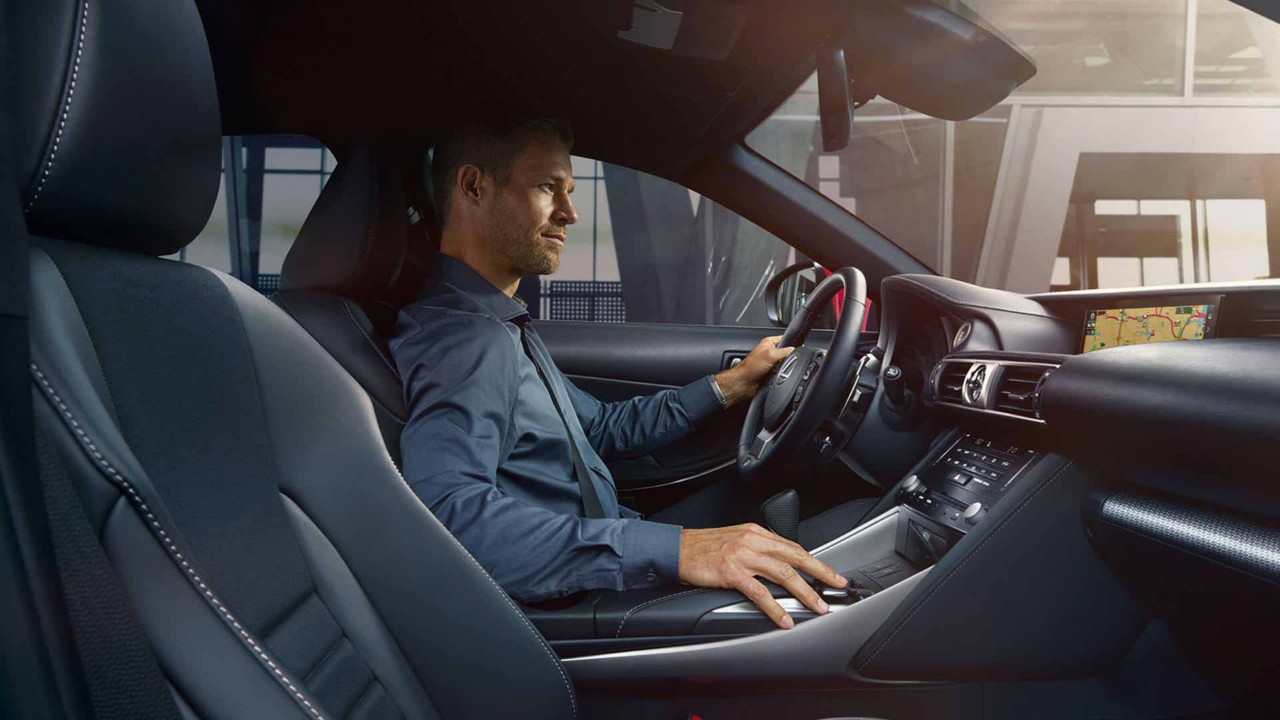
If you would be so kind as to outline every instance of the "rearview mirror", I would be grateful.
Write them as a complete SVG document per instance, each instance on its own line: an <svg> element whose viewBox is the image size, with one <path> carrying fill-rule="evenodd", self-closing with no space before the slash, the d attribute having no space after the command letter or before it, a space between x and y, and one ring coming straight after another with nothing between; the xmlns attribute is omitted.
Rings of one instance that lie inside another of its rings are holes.
<svg viewBox="0 0 1280 720"><path fill-rule="evenodd" d="M823 43L817 50L818 102L823 152L834 152L845 148L851 136L853 108L849 90L850 84L844 49L837 44Z"/></svg>
<svg viewBox="0 0 1280 720"><path fill-rule="evenodd" d="M852 30L844 41L855 95L869 98L878 95L912 110L940 119L956 121L969 119L991 108L1036 74L1035 65L1020 49L959 0L899 0L858 4Z"/></svg>

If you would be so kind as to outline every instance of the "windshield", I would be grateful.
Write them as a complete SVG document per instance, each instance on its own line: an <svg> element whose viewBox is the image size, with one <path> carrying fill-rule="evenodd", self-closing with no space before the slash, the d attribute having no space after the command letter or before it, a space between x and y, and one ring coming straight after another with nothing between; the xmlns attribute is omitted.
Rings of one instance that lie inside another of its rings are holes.
<svg viewBox="0 0 1280 720"><path fill-rule="evenodd" d="M1003 103L966 122L943 122L877 98L856 111L849 146L837 153L822 153L817 117L817 81L812 76L747 138L747 145L864 220L939 274L994 288L1031 292L1249 280L1280 276L1280 25L1225 0L1094 0L1083 2L971 0L968 4L1034 59L1038 74Z"/></svg>

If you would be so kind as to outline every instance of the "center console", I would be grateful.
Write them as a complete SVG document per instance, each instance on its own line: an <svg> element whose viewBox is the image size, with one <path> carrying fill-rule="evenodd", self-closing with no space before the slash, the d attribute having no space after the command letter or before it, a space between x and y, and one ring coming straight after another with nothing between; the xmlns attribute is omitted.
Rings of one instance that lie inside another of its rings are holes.
<svg viewBox="0 0 1280 720"><path fill-rule="evenodd" d="M1036 453L1015 443L964 433L929 467L905 480L898 491L899 517L896 552L916 565L927 566L936 563L956 541L984 520L989 511L1027 468L1038 458Z"/></svg>
<svg viewBox="0 0 1280 720"><path fill-rule="evenodd" d="M911 475L898 484L883 512L811 552L850 580L852 591L838 597L824 595L834 615L865 615L858 625L887 610L871 611L900 597L969 532L981 527L988 514L1040 457L1038 453L998 438L956 432L947 437ZM566 606L528 610L529 615L563 659L635 650L670 648L769 634L776 626L737 591L694 588L667 588L635 591L593 593ZM818 619L781 587L769 587L800 627Z"/></svg>

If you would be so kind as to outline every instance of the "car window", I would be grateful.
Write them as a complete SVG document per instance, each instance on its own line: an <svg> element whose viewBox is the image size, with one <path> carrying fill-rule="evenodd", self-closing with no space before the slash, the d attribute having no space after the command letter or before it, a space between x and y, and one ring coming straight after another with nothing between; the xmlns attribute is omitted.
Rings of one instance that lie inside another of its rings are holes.
<svg viewBox="0 0 1280 720"><path fill-rule="evenodd" d="M1038 73L1005 102L964 123L936 120L879 98L856 110L849 146L837 153L820 152L816 79L811 77L746 139L746 145L869 223L939 274L986 286L1024 292L1249 280L1280 275L1280 25L1226 0L1093 1L1084 3L1044 3L1025 0L973 0L969 5L1034 59Z"/></svg>
<svg viewBox="0 0 1280 720"><path fill-rule="evenodd" d="M543 319L595 322L666 323L768 327L762 296L768 279L791 263L804 260L791 246L722 206L668 180L627 168L582 157L572 158L576 190L572 197L580 220L570 229L557 274L526 280L519 291Z"/></svg>
<svg viewBox="0 0 1280 720"><path fill-rule="evenodd" d="M230 136L223 139L223 173L220 180L218 197L206 226L193 242L170 258L202 265L232 274L268 295L277 290L283 259L336 165L334 155L319 141L303 136ZM234 178L227 177L226 158L239 156L240 162ZM234 202L228 203L228 188L236 188Z"/></svg>

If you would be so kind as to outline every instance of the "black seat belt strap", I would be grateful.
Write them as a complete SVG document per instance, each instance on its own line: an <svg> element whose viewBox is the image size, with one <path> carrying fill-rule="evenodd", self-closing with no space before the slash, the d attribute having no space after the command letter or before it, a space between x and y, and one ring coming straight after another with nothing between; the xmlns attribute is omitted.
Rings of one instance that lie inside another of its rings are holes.
<svg viewBox="0 0 1280 720"><path fill-rule="evenodd" d="M176 720L180 717L173 696L117 578L63 466L42 430L36 425L36 446L41 480L59 577L75 644L80 661L94 719L99 720Z"/></svg>

